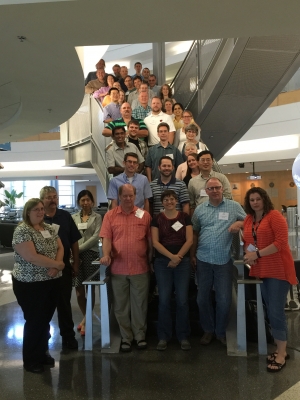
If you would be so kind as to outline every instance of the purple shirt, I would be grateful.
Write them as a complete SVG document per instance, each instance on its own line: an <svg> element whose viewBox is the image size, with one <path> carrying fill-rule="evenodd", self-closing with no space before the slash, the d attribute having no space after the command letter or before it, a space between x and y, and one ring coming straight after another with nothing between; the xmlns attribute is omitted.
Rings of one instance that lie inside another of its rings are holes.
<svg viewBox="0 0 300 400"><path fill-rule="evenodd" d="M120 104L111 103L104 107L103 112L103 121L107 120L108 119L116 120L117 119L122 118L120 111Z"/></svg>
<svg viewBox="0 0 300 400"><path fill-rule="evenodd" d="M108 94L108 92L110 88L109 86L105 86L107 87L103 87L97 90L93 93L93 97L99 99L101 102L102 104L103 99L106 94Z"/></svg>

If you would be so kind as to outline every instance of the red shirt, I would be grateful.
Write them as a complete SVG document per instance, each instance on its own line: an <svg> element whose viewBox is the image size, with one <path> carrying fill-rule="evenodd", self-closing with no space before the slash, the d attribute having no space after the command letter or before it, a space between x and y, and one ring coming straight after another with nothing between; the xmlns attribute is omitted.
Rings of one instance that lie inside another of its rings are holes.
<svg viewBox="0 0 300 400"><path fill-rule="evenodd" d="M128 275L135 275L145 273L149 271L148 256L148 241L151 237L150 228L151 216L147 211L142 210L144 213L141 219L135 215L137 208L135 205L133 209L129 214L124 213L120 205L106 214L103 221L99 236L103 238L109 238L112 242L112 252L111 256L112 260L111 265L111 271L113 274Z"/></svg>
<svg viewBox="0 0 300 400"><path fill-rule="evenodd" d="M272 210L264 216L260 223L256 232L257 248L259 249L263 249L271 244L274 244L278 250L278 252L257 259L255 264L251 266L250 275L261 278L273 278L281 280L285 280L292 284L296 284L297 282L294 263L288 242L288 227L285 219L277 210ZM252 233L252 225L253 219L252 215L247 215L244 221L244 228L243 233L246 250L251 242L254 246L254 241ZM255 229L256 231L257 224L255 224Z"/></svg>

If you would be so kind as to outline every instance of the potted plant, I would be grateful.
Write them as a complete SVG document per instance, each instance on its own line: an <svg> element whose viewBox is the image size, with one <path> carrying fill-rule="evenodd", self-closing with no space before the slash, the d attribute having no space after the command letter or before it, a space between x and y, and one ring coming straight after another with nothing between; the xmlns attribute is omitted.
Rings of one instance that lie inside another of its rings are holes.
<svg viewBox="0 0 300 400"><path fill-rule="evenodd" d="M23 196L23 192L17 193L13 188L10 193L6 190L4 190L5 195L4 202L11 208L15 208L17 198L21 198Z"/></svg>

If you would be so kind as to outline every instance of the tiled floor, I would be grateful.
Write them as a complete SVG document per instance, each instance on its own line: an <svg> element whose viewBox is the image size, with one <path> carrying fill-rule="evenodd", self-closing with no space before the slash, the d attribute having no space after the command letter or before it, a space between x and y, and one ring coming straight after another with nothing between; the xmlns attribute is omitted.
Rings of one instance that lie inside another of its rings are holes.
<svg viewBox="0 0 300 400"><path fill-rule="evenodd" d="M288 313L288 323L290 332L289 351L291 358L281 373L271 374L266 372L265 356L257 356L255 344L249 344L249 357L229 357L226 353L226 348L216 341L206 347L199 345L199 330L194 322L191 340L192 350L188 352L183 352L174 338L165 352L157 352L156 347L157 341L154 322L150 322L148 340L148 350L138 351L135 347L130 354L101 354L100 343L97 333L99 329L99 322L95 316L94 343L94 350L88 353L83 350L83 339L77 334L81 349L75 352L61 350L61 341L58 331L56 314L51 324L52 336L50 343L50 350L56 361L55 368L49 369L42 375L34 375L23 370L21 350L22 346L22 332L23 322L22 313L12 294L7 278L10 275L1 269L0 300L0 400L16 400L23 399L34 400L59 399L148 400L179 399L241 400L300 399L300 312L292 312ZM74 321L76 325L80 320L80 313L73 295ZM1 267L5 264L0 256ZM100 307L95 308L96 313Z"/></svg>

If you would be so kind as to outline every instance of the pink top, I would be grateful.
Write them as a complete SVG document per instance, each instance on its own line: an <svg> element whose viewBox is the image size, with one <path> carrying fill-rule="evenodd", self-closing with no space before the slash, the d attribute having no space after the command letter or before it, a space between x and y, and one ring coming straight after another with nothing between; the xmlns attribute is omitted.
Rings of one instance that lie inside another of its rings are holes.
<svg viewBox="0 0 300 400"><path fill-rule="evenodd" d="M110 88L109 86L105 86L107 87L102 87L94 92L93 95L93 97L99 99L101 102L102 103L104 96L106 96L107 95Z"/></svg>

